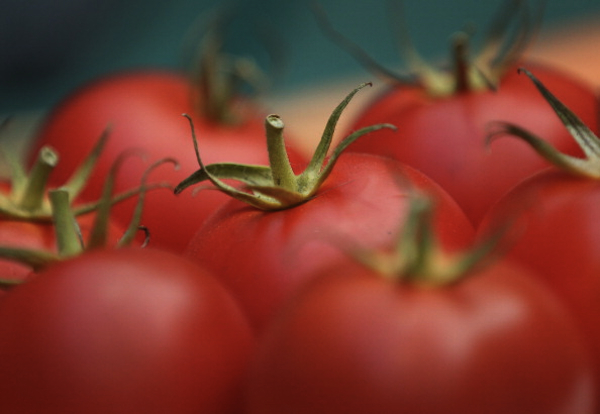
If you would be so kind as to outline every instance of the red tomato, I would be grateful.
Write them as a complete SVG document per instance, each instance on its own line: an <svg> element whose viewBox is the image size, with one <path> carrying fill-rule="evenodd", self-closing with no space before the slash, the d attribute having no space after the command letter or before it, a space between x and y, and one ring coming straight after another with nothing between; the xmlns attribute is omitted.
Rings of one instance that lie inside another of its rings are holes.
<svg viewBox="0 0 600 414"><path fill-rule="evenodd" d="M340 157L331 174L313 198L295 207L277 211L262 211L237 200L232 200L219 209L198 231L188 245L185 254L218 276L240 302L257 330L261 330L289 295L322 265L345 254L335 246L340 239L359 240L362 247L368 248L392 246L397 237L398 223L402 223L408 209L409 194L415 189L430 193L439 205L436 214L435 227L443 233L442 242L448 246L465 245L471 240L474 230L458 206L438 185L422 174L391 159L364 154L345 154Z"/></svg>
<svg viewBox="0 0 600 414"><path fill-rule="evenodd" d="M264 164L268 161L265 144L264 117L256 109L247 107L241 123L231 126L215 123L198 113L191 99L193 88L186 77L178 73L155 71L134 71L101 78L77 90L54 108L43 125L33 149L49 144L61 154L61 160L52 175L53 182L63 182L90 149L106 126L112 124L112 132L89 183L81 197L88 200L97 198L106 175L117 156L125 149L141 148L152 162L170 155L179 161L181 167L177 172L165 167L154 173L155 181L167 181L174 185L198 169L188 121L180 115L185 112L193 116L199 140L207 162L237 162ZM190 192L178 196L162 191L148 194L142 221L150 230L152 246L181 252L195 230L216 207L227 198L218 192L211 192L198 199ZM131 162L123 166L116 185L116 192L137 187L146 164L139 162ZM128 222L134 202L126 202L114 209L119 222ZM291 159L302 159L290 151Z"/></svg>
<svg viewBox="0 0 600 414"><path fill-rule="evenodd" d="M304 287L289 303L263 336L251 367L247 385L247 410L249 414L352 413L420 413L500 414L513 413L593 413L595 408L594 379L589 366L589 357L580 334L562 303L528 273L507 263L499 262L450 286L418 286L398 280L380 277L364 267L346 263L330 270Z"/></svg>
<svg viewBox="0 0 600 414"><path fill-rule="evenodd" d="M351 130L383 121L396 124L398 132L383 131L371 139L355 141L348 150L388 155L422 171L436 181L453 196L474 224L478 224L489 207L507 191L521 180L550 165L523 143L512 140L502 140L489 149L485 146L486 127L489 122L499 120L517 124L543 137L562 152L578 156L581 152L552 110L527 77L518 74L516 68L502 78L497 91L462 92L443 98L431 98L421 87L393 86L368 106L351 126ZM598 130L598 100L595 90L554 69L527 63L528 68L593 130Z"/></svg>
<svg viewBox="0 0 600 414"><path fill-rule="evenodd" d="M600 305L600 256L597 251L600 244L600 181L578 177L555 169L551 169L535 175L524 181L504 196L490 211L483 221L480 230L480 234L486 234L494 224L509 219L515 221L514 230L509 233L506 245L510 257L533 271L565 301L577 317L578 322L592 343L595 360L594 364L597 374L600 378Z"/></svg>
<svg viewBox="0 0 600 414"><path fill-rule="evenodd" d="M192 263L170 253L148 249L97 250L51 266L4 298L0 306L0 398L4 413L238 413L240 382L254 343L247 321L232 298L214 278Z"/></svg>

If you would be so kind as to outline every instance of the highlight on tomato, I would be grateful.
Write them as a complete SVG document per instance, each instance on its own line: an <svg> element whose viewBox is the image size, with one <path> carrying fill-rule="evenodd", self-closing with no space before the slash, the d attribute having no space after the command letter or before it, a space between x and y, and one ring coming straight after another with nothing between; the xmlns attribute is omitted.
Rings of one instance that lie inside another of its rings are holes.
<svg viewBox="0 0 600 414"><path fill-rule="evenodd" d="M597 328L600 321L600 256L597 249L600 244L600 212L598 208L600 201L600 139L585 125L581 119L553 94L538 77L528 70L522 69L552 107L585 155L584 157L576 157L560 152L542 137L520 125L499 121L490 126L490 138L494 152L500 137L512 137L528 145L534 154L549 161L553 166L524 180L503 196L499 202L492 207L482 222L478 233L485 235L498 223L512 223L513 230L506 235L503 247L512 259L535 272L569 307L576 316L577 321L592 345L596 375L600 378L600 333Z"/></svg>
<svg viewBox="0 0 600 414"><path fill-rule="evenodd" d="M130 148L138 148L145 152L150 162L169 156L179 160L180 170L156 172L156 180L169 182L174 185L197 169L197 165L190 146L188 125L181 117L182 112L192 116L207 152L207 162L266 163L267 159L264 144L263 110L246 94L240 93L240 86L257 83L257 67L250 58L230 56L222 51L223 38L221 34L224 17L219 15L208 22L205 37L201 45L197 64L189 72L150 68L113 73L94 80L71 93L53 108L42 124L33 146L34 152L44 145L50 145L61 153L61 162L51 177L52 183L62 182L74 169L82 155L91 148L96 138L107 126L111 125L111 136L82 195L83 199L94 199L100 194L103 180L118 154ZM142 221L151 231L153 245L176 252L183 250L193 232L216 207L227 199L218 192L210 192L199 200L190 192L177 197L170 194L148 194ZM123 166L123 177L117 184L117 190L129 188L138 183L145 167L142 162L130 162ZM115 218L122 223L127 223L135 203L127 202L114 209ZM300 152L290 148L290 155L296 163L305 159Z"/></svg>
<svg viewBox="0 0 600 414"><path fill-rule="evenodd" d="M217 276L233 293L249 316L254 328L260 332L290 295L313 274L313 270L339 256L341 252L329 243L329 238L347 238L360 239L370 247L387 247L394 238L398 222L405 216L407 209L407 195L414 187L429 193L440 203L433 226L444 230L445 234L455 233L451 239L441 238L449 246L458 241L467 245L475 233L461 209L437 184L421 173L392 159L365 154L343 154L344 149L352 142L367 133L376 134L392 125L378 124L358 130L348 136L328 154L335 128L343 110L358 91L369 84L363 84L351 92L334 110L311 160L299 174L291 168L284 146L284 122L275 114L266 118L269 166L225 164L204 164L196 145L200 169L176 187L176 193L198 183L209 182L206 186L220 190L234 198L217 210L197 231L184 253ZM235 179L240 185L230 184Z"/></svg>
<svg viewBox="0 0 600 414"><path fill-rule="evenodd" d="M322 11L317 13L321 25L329 36L370 69L385 80L388 85L383 92L367 105L350 124L349 131L379 122L390 122L398 127L397 134L384 131L373 139L356 141L348 150L390 156L418 169L436 181L453 196L475 225L480 222L487 209L514 185L531 174L547 167L548 163L519 142L507 140L498 143L491 154L485 144L486 126L491 120L502 119L522 126L545 138L562 152L579 157L581 152L533 86L516 72L519 66L526 66L536 73L539 78L594 131L598 130L598 113L600 109L596 89L567 73L546 65L528 60L524 51L536 31L536 21L541 19L542 2L535 2L532 11L527 1L504 1L479 50L471 53L472 35L461 31L452 37L452 56L448 65L440 68L430 64L420 57L411 43L404 22L394 25L408 68L408 74L395 72L374 62L365 51L333 28ZM403 17L399 2L392 2L394 6L390 13Z"/></svg>
<svg viewBox="0 0 600 414"><path fill-rule="evenodd" d="M547 287L526 270L501 257L488 257L496 235L479 245L448 253L439 240L446 230L430 223L431 207L428 199L413 198L395 249L348 249L342 244L340 248L349 251L347 256L319 270L317 275L294 294L267 328L261 339L251 364L246 384L246 412L250 414L291 413L382 413L496 413L594 413L596 409L595 378L591 367L589 350L568 309ZM354 243L360 247L363 240L355 238Z"/></svg>

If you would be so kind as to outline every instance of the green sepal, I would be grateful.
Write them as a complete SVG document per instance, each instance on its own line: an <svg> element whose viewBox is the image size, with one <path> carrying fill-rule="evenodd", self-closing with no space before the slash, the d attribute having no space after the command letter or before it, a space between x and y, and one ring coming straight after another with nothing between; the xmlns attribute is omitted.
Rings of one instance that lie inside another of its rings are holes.
<svg viewBox="0 0 600 414"><path fill-rule="evenodd" d="M313 11L320 27L331 40L351 55L356 61L367 69L393 84L404 85L419 85L430 95L436 97L445 97L464 91L474 91L496 89L503 75L518 61L540 25L544 5L540 4L533 12L528 8L528 3L523 0L510 0L502 4L502 8L496 15L478 51L471 54L469 48L473 30L467 29L456 33L451 37L452 55L450 65L438 66L429 63L417 52L407 28L408 26L401 0L387 2L390 8L387 14L393 18L390 26L394 30L395 40L400 54L407 66L407 72L403 73L389 69L375 61L362 47L342 34L333 27L323 9L317 1L312 1Z"/></svg>
<svg viewBox="0 0 600 414"><path fill-rule="evenodd" d="M11 189L9 194L0 194L0 219L36 222L53 222L52 208L48 192L48 178L60 160L55 150L49 147L42 147L31 169L28 173L16 155L0 147L0 153L9 167L11 183ZM105 146L110 134L110 127L107 127L103 132L88 155L64 184L59 187L68 192L73 214L79 216L96 210L100 204L100 200L74 204L87 182ZM130 198L140 193L141 188L134 188L111 196L111 203L115 204ZM166 183L157 183L146 186L143 190L147 191L151 189L168 187Z"/></svg>
<svg viewBox="0 0 600 414"><path fill-rule="evenodd" d="M220 125L235 125L244 121L241 116L240 105L240 91L244 88L246 94L256 95L262 92L268 87L269 79L259 67L255 60L249 57L235 55L224 52L225 34L226 25L231 24L236 11L234 6L230 5L220 6L208 12L201 24L193 27L186 42L193 46L189 72L195 94L193 97L195 109L206 119ZM198 29L202 29L202 33L198 36Z"/></svg>
<svg viewBox="0 0 600 414"><path fill-rule="evenodd" d="M208 181L218 190L262 210L279 210L289 208L302 203L312 198L329 175L344 149L358 138L366 134L383 128L396 129L392 124L379 124L363 128L354 132L344 139L334 148L329 158L328 153L339 118L346 107L357 92L372 83L363 83L348 94L345 98L334 110L328 120L316 149L306 168L299 174L295 174L292 168L285 148L283 135L284 123L278 115L270 115L266 117L265 124L269 157L269 166L263 166L225 163L204 165L200 155L193 121L189 115L184 114L190 124L195 153L200 169L190 175L176 186L174 194L178 194L190 186ZM237 187L222 181L226 179L238 181L241 185Z"/></svg>
<svg viewBox="0 0 600 414"><path fill-rule="evenodd" d="M134 152L123 152L113 164L105 182L90 234L87 240L83 239L70 199L70 192L65 188L49 190L49 198L52 209L52 220L54 224L57 249L57 253L34 249L17 248L10 246L0 246L0 258L18 262L30 267L33 271L37 271L55 262L67 259L93 249L109 247L107 238L109 229L110 210L115 201L112 195L115 179L119 169L129 156L134 155ZM142 177L141 184L137 189L138 199L127 229L114 247L118 248L130 245L133 241L137 232L141 228L140 223L146 191L157 187L147 185L148 176L154 169L163 164L170 163L178 169L178 162L172 158L165 158L157 161L147 168ZM0 288L10 287L21 282L6 281L0 280ZM166 185L162 187L173 188Z"/></svg>
<svg viewBox="0 0 600 414"><path fill-rule="evenodd" d="M348 241L344 240L342 247L350 256L385 278L401 283L424 287L437 287L448 286L460 282L488 264L496 257L495 253L507 226L490 233L486 238L481 240L473 246L465 247L463 251L447 253L439 240L433 227L433 214L435 210L435 202L429 196L416 190L410 193L409 211L395 245L391 250L367 250L356 244L352 247Z"/></svg>
<svg viewBox="0 0 600 414"><path fill-rule="evenodd" d="M583 152L585 157L581 158L562 153L548 142L542 138L519 126L508 122L496 121L489 124L486 139L487 146L498 137L505 136L521 139L528 144L541 156L552 164L570 173L595 179L600 179L600 140L584 122L546 88L540 80L528 70L520 68L518 73L524 73L530 78L538 90L549 104Z"/></svg>

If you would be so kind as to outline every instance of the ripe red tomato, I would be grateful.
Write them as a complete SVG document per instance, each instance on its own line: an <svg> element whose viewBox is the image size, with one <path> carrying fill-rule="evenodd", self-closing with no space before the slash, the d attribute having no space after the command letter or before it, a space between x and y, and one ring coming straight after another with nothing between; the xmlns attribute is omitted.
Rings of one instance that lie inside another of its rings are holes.
<svg viewBox="0 0 600 414"><path fill-rule="evenodd" d="M420 286L394 279L384 278L365 268L346 262L328 270L308 284L290 301L263 336L251 367L247 383L247 412L253 414L386 413L496 413L593 413L595 409L594 379L582 337L562 303L528 273L505 262L499 262L449 286Z"/></svg>
<svg viewBox="0 0 600 414"><path fill-rule="evenodd" d="M507 236L506 247L511 258L532 270L565 301L577 317L577 321L591 342L594 352L594 367L600 379L600 333L598 326L600 319L600 257L597 250L600 245L600 212L598 208L600 201L600 181L574 176L556 169L551 169L537 174L522 182L502 198L490 211L483 221L478 232L485 235L497 223L506 220L515 221L514 228Z"/></svg>
<svg viewBox="0 0 600 414"><path fill-rule="evenodd" d="M241 123L232 126L217 123L198 113L192 101L193 87L185 76L178 73L148 70L114 74L97 80L74 92L52 110L35 141L34 150L44 145L50 145L61 154L61 161L53 173L52 182L61 182L73 171L107 125L112 125L111 134L88 185L80 197L88 200L97 198L106 175L117 156L125 149L141 148L152 162L170 155L179 161L181 167L177 172L166 168L155 172L156 181L164 181L176 184L196 170L197 166L188 122L180 114L187 113L193 116L199 139L207 162L238 162L264 164L268 160L265 145L264 118L257 109L247 105L241 115ZM150 245L181 252L194 231L215 208L227 199L221 193L211 192L198 199L190 192L177 196L161 191L148 195L142 221L150 230ZM116 192L136 187L146 166L143 162L130 162L123 166L116 184ZM122 222L128 222L135 202L126 202L115 208L116 218ZM290 156L295 161L302 158L291 149Z"/></svg>
<svg viewBox="0 0 600 414"><path fill-rule="evenodd" d="M171 253L149 249L96 250L53 265L25 284L17 287L0 304L0 398L4 412L16 413L236 413L240 402L240 381L255 342L247 321L232 298L214 278L193 263Z"/></svg>
<svg viewBox="0 0 600 414"><path fill-rule="evenodd" d="M313 198L294 207L276 211L262 211L237 200L231 200L210 217L192 238L184 254L199 263L218 277L233 293L249 316L254 327L260 331L290 294L324 264L345 254L336 245L340 238L360 241L361 246L367 248L392 246L397 237L398 227L407 213L409 196L416 189L432 194L438 204L435 226L443 234L442 243L449 246L464 245L470 242L474 231L461 209L437 184L419 172L392 159L363 154L345 154L340 157L331 174Z"/></svg>
<svg viewBox="0 0 600 414"><path fill-rule="evenodd" d="M539 135L563 152L578 156L581 152L550 108L527 77L517 74L516 67L502 78L496 91L491 90L459 93L443 98L432 98L421 87L401 86L391 87L367 107L351 125L351 129L385 121L396 125L399 129L395 134L385 130L370 140L357 140L348 150L388 155L422 171L437 182L453 196L475 225L479 223L488 208L507 191L521 180L550 165L522 143L512 140L497 141L490 150L485 144L486 126L491 121L500 120L517 124ZM596 91L563 73L548 67L527 64L528 68L593 130L598 130L598 118L599 106Z"/></svg>

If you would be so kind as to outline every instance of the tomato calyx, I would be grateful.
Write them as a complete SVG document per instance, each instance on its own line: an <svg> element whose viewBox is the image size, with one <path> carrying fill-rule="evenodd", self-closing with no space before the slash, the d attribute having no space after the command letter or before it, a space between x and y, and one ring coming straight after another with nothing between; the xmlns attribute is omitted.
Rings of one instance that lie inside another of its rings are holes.
<svg viewBox="0 0 600 414"><path fill-rule="evenodd" d="M219 125L236 125L243 121L241 106L244 102L239 93L242 86L249 86L254 93L265 89L268 81L266 76L253 59L246 57L230 55L223 52L224 37L223 33L224 27L231 18L233 11L227 8L223 8L216 11L215 15L209 19L205 32L198 47L191 65L191 80L195 87L193 97L195 109L205 118Z"/></svg>
<svg viewBox="0 0 600 414"><path fill-rule="evenodd" d="M387 68L378 63L362 48L333 27L322 8L317 2L313 2L313 10L320 27L331 40L347 52L360 64L392 84L401 85L413 85L421 88L431 97L447 97L460 93L496 89L502 77L519 59L538 27L542 8L536 11L534 20L523 1L513 0L506 3L491 25L481 48L471 55L469 48L472 36L472 30L457 31L451 38L451 68L435 66L429 63L418 53L411 40L400 2L391 2L389 14L398 17L399 23L393 25L400 52L408 68L408 73L398 73ZM513 19L515 24L510 26Z"/></svg>
<svg viewBox="0 0 600 414"><path fill-rule="evenodd" d="M52 206L48 194L48 178L61 159L52 147L45 146L40 149L36 160L28 173L18 160L16 156L0 147L0 151L10 170L10 191L6 194L0 193L0 219L35 222L49 222L53 221ZM107 128L101 135L92 150L67 181L60 187L68 192L71 204L75 201L85 186L89 177L92 172L111 131ZM111 197L112 205L134 196L144 190L168 187L166 183L157 183L143 188L137 188L117 194ZM97 209L102 201L98 200L93 202L72 204L73 214L77 216L91 212Z"/></svg>
<svg viewBox="0 0 600 414"><path fill-rule="evenodd" d="M409 210L405 223L395 245L391 250L366 250L356 246L349 246L346 241L342 241L342 245L346 244L346 250L349 255L368 268L385 278L401 283L425 287L435 287L451 285L459 282L464 279L476 269L485 264L495 249L503 229L493 233L473 247L462 251L449 253L441 245L432 226L432 214L435 208L433 200L428 196L414 191L410 196Z"/></svg>
<svg viewBox="0 0 600 414"><path fill-rule="evenodd" d="M489 124L486 140L487 145L501 136L506 136L520 139L528 144L541 156L552 164L565 171L575 175L596 179L600 179L600 140L582 120L546 88L540 80L536 78L534 74L524 68L519 68L518 71L527 75L552 108L563 124L584 153L584 158L575 157L562 153L542 138L519 126L508 122L496 121Z"/></svg>
<svg viewBox="0 0 600 414"><path fill-rule="evenodd" d="M55 252L33 249L19 248L11 246L0 246L0 258L11 260L27 265L34 271L39 271L52 263L80 255L89 250L101 248L107 248L110 211L111 207L114 203L113 191L115 178L120 167L132 153L125 152L114 163L107 177L101 198L98 203L92 229L87 240L84 241L75 216L75 211L71 204L71 191L67 188L62 187L54 189L48 191L48 198L52 212L52 219L55 231L57 251ZM146 184L149 175L154 169L163 164L170 163L177 167L177 161L171 158L164 158L154 163L145 171L138 193L138 199L130 223L115 247L119 248L131 245L138 231L143 230L146 234L146 240L142 246L146 246L149 236L148 230L140 225L145 195L149 188ZM21 283L22 281L0 279L0 288L9 288Z"/></svg>
<svg viewBox="0 0 600 414"><path fill-rule="evenodd" d="M201 159L192 120L186 115L190 123L196 156L201 169L195 172L176 186L174 194L179 194L188 187L208 180L218 190L262 210L281 210L301 204L312 198L329 175L338 159L347 146L363 135L384 128L397 129L392 124L377 124L357 130L342 140L333 150L329 157L328 153L338 120L345 108L357 92L371 83L364 83L349 93L346 97L333 111L327 123L319 143L308 165L300 174L295 174L290 163L285 146L283 134L284 124L280 117L274 114L268 115L265 122L269 160L269 166L264 166L228 163L220 163L205 165ZM222 180L230 179L241 182L241 188L236 188Z"/></svg>

